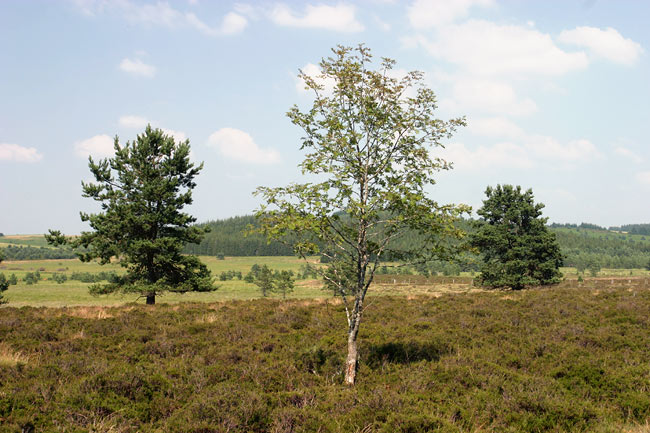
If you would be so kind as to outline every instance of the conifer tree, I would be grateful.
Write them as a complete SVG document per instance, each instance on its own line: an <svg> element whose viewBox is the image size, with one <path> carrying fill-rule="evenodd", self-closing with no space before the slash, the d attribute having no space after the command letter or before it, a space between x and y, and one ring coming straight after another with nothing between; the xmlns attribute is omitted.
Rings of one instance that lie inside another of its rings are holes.
<svg viewBox="0 0 650 433"><path fill-rule="evenodd" d="M101 203L102 212L95 214L81 213L81 220L88 223L92 229L71 240L64 238L59 231L51 231L46 237L51 244L70 243L74 249L84 248L77 255L84 262L98 259L103 265L117 259L127 272L116 281L91 286L91 294L104 294L118 291L143 295L147 304L154 304L157 294L164 292L215 291L209 269L195 256L181 254L185 243L199 243L205 230L192 225L197 220L182 210L192 203L192 190L196 185L194 181L204 164L196 166L190 161L190 141L178 142L161 130L147 126L143 134L121 146L117 136L114 142L115 156L96 162L89 157L89 167L95 182L82 182L83 196Z"/></svg>
<svg viewBox="0 0 650 433"><path fill-rule="evenodd" d="M475 222L475 232L471 235L470 244L482 253L483 261L478 282L486 287L509 287L516 290L522 289L527 286L554 284L560 282L562 275L559 270L564 260L554 233L546 227L547 218L542 217L543 204L535 203L532 190L522 191L520 186L504 185L497 185L495 189L489 186L486 190L487 199L483 201L483 207L476 212L481 218Z"/></svg>

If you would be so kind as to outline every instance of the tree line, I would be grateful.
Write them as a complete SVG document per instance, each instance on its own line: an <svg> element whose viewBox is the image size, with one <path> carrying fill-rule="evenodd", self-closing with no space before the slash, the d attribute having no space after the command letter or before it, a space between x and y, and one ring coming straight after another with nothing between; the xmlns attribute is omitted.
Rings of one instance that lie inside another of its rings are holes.
<svg viewBox="0 0 650 433"><path fill-rule="evenodd" d="M564 258L564 265L584 269L596 264L601 268L622 269L645 268L650 260L650 238L647 243L642 239L622 238L618 233L610 233L604 228L590 223L574 224L554 224L547 226L555 234ZM267 242L266 238L258 233L247 234L250 228L256 229L260 225L253 215L248 215L212 221L199 225L211 229L200 244L186 244L184 251L190 254L208 255L215 256L222 254L228 256L282 256L293 255L291 244L278 241ZM457 271L478 271L481 257L463 252L451 262L447 260L433 260L417 267L418 273L437 272L453 274ZM404 250L409 245L422 243L421 235L414 231L409 231L393 241L394 248ZM470 234L474 231L472 219L466 218L455 222L456 227ZM386 261L390 261L392 257L386 257ZM597 234L594 230L600 230Z"/></svg>

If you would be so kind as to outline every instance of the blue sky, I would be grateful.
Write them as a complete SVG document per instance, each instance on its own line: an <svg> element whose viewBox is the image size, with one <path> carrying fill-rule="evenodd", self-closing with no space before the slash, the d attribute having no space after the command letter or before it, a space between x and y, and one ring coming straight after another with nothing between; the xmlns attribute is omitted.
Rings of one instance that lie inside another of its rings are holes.
<svg viewBox="0 0 650 433"><path fill-rule="evenodd" d="M421 70L438 97L440 119L466 115L469 126L432 153L454 162L454 170L441 174L429 193L439 201L480 205L487 185L510 183L532 188L537 199L546 204L545 215L555 222L589 222L605 225L650 222L650 78L648 18L650 1L515 1L479 0L291 2L163 1L108 0L32 1L4 0L0 8L0 233L41 233L53 227L75 234L85 229L78 212L96 210L94 204L81 197L81 180L90 180L86 156L109 157L115 134L123 141L133 139L148 122L181 139L190 138L195 160L205 162L190 211L201 221L250 213L259 203L250 193L259 185L280 186L299 179L300 132L284 115L294 103L305 107L311 99L295 76L299 69L316 74L318 61L335 45L367 44L376 56L396 59L398 71Z"/></svg>

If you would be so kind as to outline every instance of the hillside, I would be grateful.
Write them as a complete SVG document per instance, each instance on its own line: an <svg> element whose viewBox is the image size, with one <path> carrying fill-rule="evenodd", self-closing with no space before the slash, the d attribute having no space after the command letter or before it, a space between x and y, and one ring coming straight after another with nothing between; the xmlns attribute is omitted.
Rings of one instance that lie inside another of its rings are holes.
<svg viewBox="0 0 650 433"><path fill-rule="evenodd" d="M595 264L600 267L620 269L645 267L650 260L650 235L645 235L645 230L650 228L650 224L640 225L629 225L607 229L593 224L584 223L580 225L568 224L553 224L549 227L556 235L561 248L566 257L565 266L588 267ZM276 242L268 243L262 235L256 234L244 236L243 233L249 225L255 225L255 218L250 215L209 222L202 225L210 227L211 231L199 245L188 245L185 252L204 255L216 255L220 253L229 256L291 255L292 251L289 246ZM417 242L417 235L401 239L401 242ZM471 224L467 221L462 221L462 229L471 231Z"/></svg>
<svg viewBox="0 0 650 433"><path fill-rule="evenodd" d="M650 224L639 224L605 228L592 224L584 223L579 225L573 224L552 224L548 227L555 233L565 258L565 266L587 268L591 266L618 269L645 268L650 261ZM237 257L254 256L293 256L292 247L278 242L267 242L264 236L257 234L244 234L249 226L255 226L256 222L252 215L211 221L201 224L211 229L200 244L186 245L185 252L199 255L216 256L220 254ZM32 236L8 236L0 237L0 249L4 254L6 260L32 260L74 258L74 253L67 249L47 247L42 235ZM470 264L477 261L475 257L464 256L461 264L462 270L470 270L476 268ZM401 238L398 242L404 243L419 242L416 235ZM471 231L470 221L466 220L461 222L463 230Z"/></svg>

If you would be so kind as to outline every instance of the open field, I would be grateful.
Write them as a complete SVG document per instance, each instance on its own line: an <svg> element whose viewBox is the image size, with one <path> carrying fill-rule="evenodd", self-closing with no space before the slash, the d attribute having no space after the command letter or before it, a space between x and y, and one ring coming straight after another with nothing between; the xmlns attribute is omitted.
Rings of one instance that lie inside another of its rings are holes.
<svg viewBox="0 0 650 433"><path fill-rule="evenodd" d="M370 301L360 332L360 367L357 387L348 388L341 384L345 341L345 317L340 305L330 300L261 300L149 306L132 304L118 307L32 308L3 308L0 320L0 432L13 432L30 423L39 431L153 432L586 432L646 432L650 412L650 383L648 331L650 324L650 289L628 287L592 289L582 286L507 292L448 293L433 297L377 297Z"/></svg>
<svg viewBox="0 0 650 433"><path fill-rule="evenodd" d="M69 280L62 284L55 283L52 278L55 273L64 274L69 278L73 272L86 272L95 274L104 271L122 272L122 268L116 264L101 266L96 263L83 263L76 259L59 259L51 260L7 261L0 263L0 271L8 277L14 273L19 280L19 284L11 287L4 294L11 306L48 306L52 307L102 305L106 306L117 305L138 301L136 294L118 294L95 297L88 293L88 283ZM255 299L261 296L258 287L242 280L218 281L219 273L226 271L238 271L245 275L255 263L268 266L273 269L298 271L305 262L295 257L227 257L221 261L213 257L203 256L201 258L212 271L219 289L211 293L162 294L156 301L163 303L194 302L212 302L224 300L242 300ZM477 291L472 285L472 278L469 273L462 273L460 277L436 277L426 278L418 275L378 276L376 289L371 294L389 295L393 294L414 295L434 295L451 291L456 292ZM603 269L596 278L585 276L583 285L589 285L591 281L610 281L615 287L619 282L632 281L640 281L650 277L649 271L638 269L631 270L611 269ZM320 281L314 280L297 280L295 291L288 296L295 299L324 299L332 296L328 293L322 290ZM39 271L43 279L36 284L28 285L22 280L26 273ZM574 268L562 268L569 284L573 284L579 275ZM319 259L314 258L309 261L316 266Z"/></svg>
<svg viewBox="0 0 650 433"><path fill-rule="evenodd" d="M0 264L0 272L4 273L7 277L13 273L20 280L18 285L10 287L4 294L11 306L49 306L54 307L80 305L117 305L136 301L138 295L130 294L118 294L95 297L88 293L88 283L69 280L60 285L51 279L55 273L64 274L69 277L75 272L88 272L93 274L106 271L124 272L118 264L102 266L96 263L83 263L76 259L64 260L6 261ZM251 299L260 297L258 286L239 280L214 282L219 286L218 292L208 293L165 294L158 298L158 302L172 303L183 302L213 302L218 300L241 299ZM249 272L253 264L267 265L273 269L298 271L305 262L295 257L228 257L224 260L203 256L202 259L212 271L215 278L223 271L240 271L244 275ZM327 296L314 281L302 280L297 282L295 290L289 297L296 298L315 298ZM21 280L27 273L39 271L43 279L36 284L28 285ZM313 259L315 265L318 259Z"/></svg>
<svg viewBox="0 0 650 433"><path fill-rule="evenodd" d="M0 248L5 247L9 245L20 246L47 247L49 247L43 235L6 235L1 237L0 238Z"/></svg>

